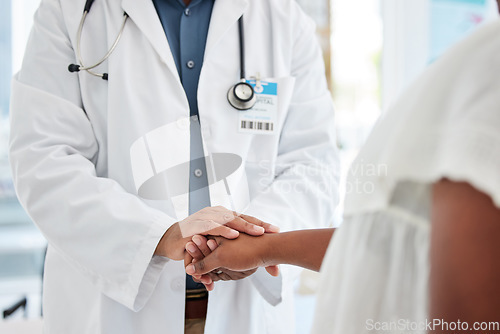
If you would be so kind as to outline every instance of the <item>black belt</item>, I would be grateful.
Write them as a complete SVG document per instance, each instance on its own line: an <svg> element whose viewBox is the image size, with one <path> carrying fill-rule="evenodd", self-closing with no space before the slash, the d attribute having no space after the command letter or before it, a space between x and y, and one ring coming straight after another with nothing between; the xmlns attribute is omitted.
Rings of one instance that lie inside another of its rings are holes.
<svg viewBox="0 0 500 334"><path fill-rule="evenodd" d="M201 299L208 298L208 291L204 288L200 288L202 289L198 289L186 290L186 300Z"/></svg>

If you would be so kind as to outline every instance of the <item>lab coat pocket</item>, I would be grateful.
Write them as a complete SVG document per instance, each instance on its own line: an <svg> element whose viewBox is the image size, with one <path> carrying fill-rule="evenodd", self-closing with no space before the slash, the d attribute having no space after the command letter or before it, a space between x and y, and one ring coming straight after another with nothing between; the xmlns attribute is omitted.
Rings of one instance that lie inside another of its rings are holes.
<svg viewBox="0 0 500 334"><path fill-rule="evenodd" d="M275 79L262 79L263 83L275 84L276 88L275 92L269 92L263 91L257 85L256 90L258 97L256 105L246 114L242 113L239 121L240 131L245 132L252 136L247 158L247 162L252 163L264 163L274 164L278 154L279 139L284 125L292 97L295 84L295 77L283 77ZM245 115L256 115L259 119L258 109L265 110L267 104L276 103L275 116L270 112L269 120L262 122L252 122L248 120L251 118ZM273 100L273 93L277 97Z"/></svg>

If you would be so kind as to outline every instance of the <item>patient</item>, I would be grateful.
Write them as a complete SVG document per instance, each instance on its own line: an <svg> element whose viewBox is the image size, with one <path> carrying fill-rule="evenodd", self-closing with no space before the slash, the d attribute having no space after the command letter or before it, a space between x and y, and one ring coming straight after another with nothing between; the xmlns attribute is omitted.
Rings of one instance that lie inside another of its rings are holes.
<svg viewBox="0 0 500 334"><path fill-rule="evenodd" d="M255 237L240 236L237 240L194 238L201 246L186 256L186 272L195 275L213 289L210 272L221 268L240 271L282 263L293 264L316 270L321 267L321 293L318 297L313 333L359 334L366 333L500 333L500 43L500 20L484 27L456 46L429 68L409 89L377 125L352 167L349 182L360 182L373 191L347 194L344 224L336 232L332 229L301 231ZM385 166L386 173L376 175L358 172L374 166ZM276 266L267 270L276 276Z"/></svg>

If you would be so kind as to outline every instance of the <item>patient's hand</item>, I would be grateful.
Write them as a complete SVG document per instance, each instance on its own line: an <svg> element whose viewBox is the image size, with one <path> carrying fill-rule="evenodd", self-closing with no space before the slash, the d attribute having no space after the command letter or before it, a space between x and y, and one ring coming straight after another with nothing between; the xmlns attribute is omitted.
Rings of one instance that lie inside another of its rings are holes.
<svg viewBox="0 0 500 334"><path fill-rule="evenodd" d="M206 285L209 290L213 290L213 282L218 280L239 279L247 277L255 272L258 267L266 266L266 257L269 240L272 234L266 234L262 236L249 236L241 233L237 240L230 240L223 238L214 238L208 240L201 236L196 236L192 238L195 243L189 243L185 246L187 251L185 260L186 272ZM270 266L265 269L272 275L276 277L279 273L278 266ZM218 271L222 271L217 275Z"/></svg>
<svg viewBox="0 0 500 334"><path fill-rule="evenodd" d="M319 271L327 249L335 229L331 228L310 230L301 230L282 233L269 233L252 237L242 233L237 239L229 240L218 236L209 238L207 245L211 252L207 255L196 255L196 250L192 247L194 243L187 243L189 252L185 253L187 257L185 264L187 273L207 284L204 280L210 280L208 284L213 283L207 274L214 270L222 268L236 272L243 272L266 266L267 272L276 277L279 273L276 264L290 264L312 270ZM188 253L195 254L196 260Z"/></svg>
<svg viewBox="0 0 500 334"><path fill-rule="evenodd" d="M205 257L210 255L218 246L215 240L209 240L203 236L197 235L192 238L193 242L188 243L186 246L185 266L199 261L203 261ZM198 281L205 284L205 285L209 291L213 289L213 283L220 280L228 281L231 280L241 280L251 275L256 272L257 268L241 271L235 271L224 268L217 268L210 272L200 276L193 277L195 281Z"/></svg>

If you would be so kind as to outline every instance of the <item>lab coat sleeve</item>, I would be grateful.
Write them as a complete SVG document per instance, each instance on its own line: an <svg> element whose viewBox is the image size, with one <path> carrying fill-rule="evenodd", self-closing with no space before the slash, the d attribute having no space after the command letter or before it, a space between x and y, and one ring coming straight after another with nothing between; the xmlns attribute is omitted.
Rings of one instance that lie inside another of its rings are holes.
<svg viewBox="0 0 500 334"><path fill-rule="evenodd" d="M335 208L339 199L338 191L339 181L339 162L335 136L333 103L327 86L322 55L315 33L315 27L311 20L301 13L299 18L292 22L304 22L295 40L292 58L292 75L296 80L292 99L280 138L275 172L267 189L252 200L245 213L279 226L282 231L301 229L326 227L332 224ZM262 175L267 178L267 172L263 171Z"/></svg>
<svg viewBox="0 0 500 334"><path fill-rule="evenodd" d="M131 309L138 311L143 307L153 290L168 259L153 255L158 242L164 233L174 222L172 218L157 210L150 207L137 197L128 193L116 182L110 179L97 176L95 165L99 148L92 126L82 107L78 76L67 71L67 65L75 61L73 52L63 20L60 4L57 0L44 0L36 15L22 69L13 81L11 104L11 125L10 158L15 184L19 199L33 220L48 240L50 247L64 257L81 275L85 277L102 293Z"/></svg>

